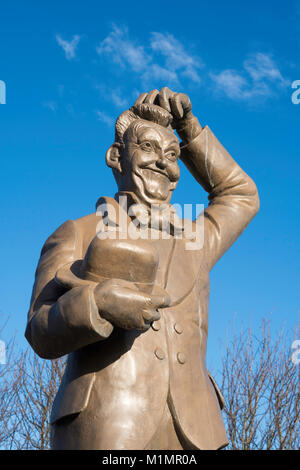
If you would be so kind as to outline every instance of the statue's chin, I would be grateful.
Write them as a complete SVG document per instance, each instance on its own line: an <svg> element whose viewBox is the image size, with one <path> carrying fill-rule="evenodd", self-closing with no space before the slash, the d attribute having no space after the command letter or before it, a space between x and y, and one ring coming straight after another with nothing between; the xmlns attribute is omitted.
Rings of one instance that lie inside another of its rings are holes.
<svg viewBox="0 0 300 470"><path fill-rule="evenodd" d="M161 203L168 202L170 198L170 187L171 183L168 177L162 174L157 172L153 172L152 170L144 169L141 174L135 175L139 178L136 178L136 183L138 190L138 194L139 198L144 200L145 203L150 204Z"/></svg>
<svg viewBox="0 0 300 470"><path fill-rule="evenodd" d="M163 202L167 200L169 196L169 188L166 189L168 190L163 191L159 188L160 189L156 189L144 187L144 192L146 195L148 197L152 199L158 200Z"/></svg>

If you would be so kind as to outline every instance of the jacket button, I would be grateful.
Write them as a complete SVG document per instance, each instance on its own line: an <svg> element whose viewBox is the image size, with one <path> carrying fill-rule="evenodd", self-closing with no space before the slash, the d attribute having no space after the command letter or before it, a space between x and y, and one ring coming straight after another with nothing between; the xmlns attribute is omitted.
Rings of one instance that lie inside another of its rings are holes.
<svg viewBox="0 0 300 470"><path fill-rule="evenodd" d="M174 326L174 330L177 332L175 333L181 334L183 331L182 325L178 323L175 323Z"/></svg>
<svg viewBox="0 0 300 470"><path fill-rule="evenodd" d="M184 364L186 361L186 357L184 353L179 352L177 355L177 359L180 364Z"/></svg>
<svg viewBox="0 0 300 470"><path fill-rule="evenodd" d="M158 321L154 321L151 326L153 327L151 328L155 331L159 331L161 329L161 325L159 321L157 320Z"/></svg>
<svg viewBox="0 0 300 470"><path fill-rule="evenodd" d="M155 355L159 360L163 360L165 358L165 354L164 351L160 348L156 348L155 351Z"/></svg>

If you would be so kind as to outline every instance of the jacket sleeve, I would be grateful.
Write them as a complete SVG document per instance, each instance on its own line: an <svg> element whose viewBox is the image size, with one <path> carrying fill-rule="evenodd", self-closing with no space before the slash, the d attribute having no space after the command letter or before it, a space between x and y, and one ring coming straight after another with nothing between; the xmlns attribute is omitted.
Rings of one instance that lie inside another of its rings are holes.
<svg viewBox="0 0 300 470"><path fill-rule="evenodd" d="M209 204L204 213L204 247L207 260L210 269L235 241L259 210L259 199L256 185L231 157L207 126L201 130L200 124L197 134L192 140L182 147L181 158L194 177L209 194ZM194 132L196 126L194 122Z"/></svg>
<svg viewBox="0 0 300 470"><path fill-rule="evenodd" d="M36 353L42 358L53 359L67 354L87 345L107 338L113 330L113 326L99 315L98 308L95 302L92 287L88 285L71 289L67 292L54 281L54 277L58 269L65 264L81 258L81 251L75 222L67 221L62 225L48 238L42 250L40 259L37 267L25 335L28 341Z"/></svg>

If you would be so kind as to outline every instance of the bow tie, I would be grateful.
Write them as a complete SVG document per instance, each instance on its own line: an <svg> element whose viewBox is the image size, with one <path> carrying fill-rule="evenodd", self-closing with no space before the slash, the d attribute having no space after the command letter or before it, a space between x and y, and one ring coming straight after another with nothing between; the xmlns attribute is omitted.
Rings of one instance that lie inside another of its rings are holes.
<svg viewBox="0 0 300 470"><path fill-rule="evenodd" d="M132 193L120 192L116 194L114 199L106 198L100 198L96 204L97 210L97 214L102 216L102 225L104 230L114 231L118 226L117 232L127 228L128 223L134 225L134 229L140 231L151 230L165 232L173 236L181 236L183 231L183 221L177 215L175 208L170 204L165 203L148 206L138 202L136 196ZM105 229L104 226L108 227Z"/></svg>
<svg viewBox="0 0 300 470"><path fill-rule="evenodd" d="M161 238L165 239L171 236L182 239L191 240L191 245L186 249L193 250L202 248L204 237L204 221L203 212L198 216L195 224L189 219L184 218L182 219L177 216L176 210L172 205L167 203L147 206L138 202L136 197L130 193L120 192L116 194L114 199L107 197L102 197L97 201L96 208L96 215L101 217L97 226L97 236L105 238L109 232L113 238L116 232L122 234L121 239L128 236L134 239L143 238L149 238L157 239ZM195 245L194 240L198 246L196 248ZM160 238L159 233L162 234Z"/></svg>
<svg viewBox="0 0 300 470"><path fill-rule="evenodd" d="M147 229L152 229L166 232L174 236L182 234L183 228L183 221L178 216L175 209L172 205L167 203L157 204L153 204L150 206L140 203L134 193L130 192L118 192L115 196L115 198L121 206L128 214L132 221L143 230Z"/></svg>
<svg viewBox="0 0 300 470"><path fill-rule="evenodd" d="M136 221L139 226L143 229L147 229L148 228L167 232L174 236L181 233L183 229L181 221L177 215L176 211L172 205L168 204L151 205L151 207L141 204L132 204L128 210L128 214L132 220Z"/></svg>

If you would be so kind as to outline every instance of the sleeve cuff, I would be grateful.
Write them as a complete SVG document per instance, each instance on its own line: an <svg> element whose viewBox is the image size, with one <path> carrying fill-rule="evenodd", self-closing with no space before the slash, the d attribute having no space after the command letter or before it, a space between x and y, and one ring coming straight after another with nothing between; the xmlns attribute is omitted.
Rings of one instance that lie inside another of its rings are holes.
<svg viewBox="0 0 300 470"><path fill-rule="evenodd" d="M181 139L182 139L182 144L180 144L184 146L186 145L193 140L200 134L202 130L202 126L200 124L198 120L195 116L193 116L184 120L179 128L177 128L177 132Z"/></svg>
<svg viewBox="0 0 300 470"><path fill-rule="evenodd" d="M94 298L93 289L92 287L89 287L89 293L90 321L92 329L97 333L104 339L108 338L112 332L113 330L113 326L110 322L103 318L102 318L100 314Z"/></svg>

